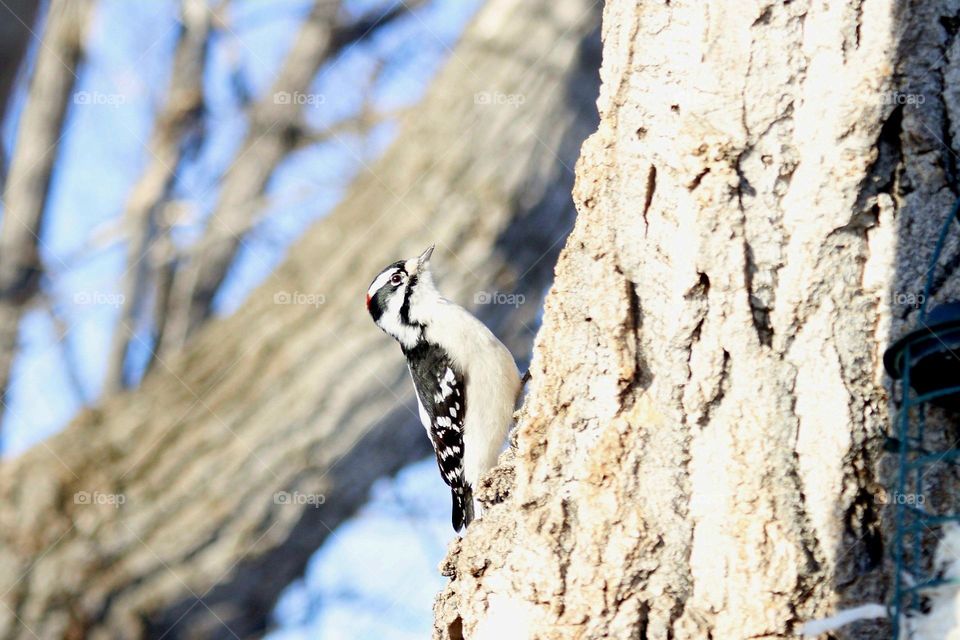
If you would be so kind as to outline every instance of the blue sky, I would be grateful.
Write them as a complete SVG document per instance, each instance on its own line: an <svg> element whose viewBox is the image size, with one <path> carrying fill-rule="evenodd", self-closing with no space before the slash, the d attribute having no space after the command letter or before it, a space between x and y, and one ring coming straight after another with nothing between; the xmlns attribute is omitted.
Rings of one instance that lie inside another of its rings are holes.
<svg viewBox="0 0 960 640"><path fill-rule="evenodd" d="M11 457L64 427L82 406L96 403L101 390L111 333L117 320L125 253L119 232L126 197L149 158L146 148L154 114L163 104L177 32L178 2L171 0L98 0L88 39L88 51L74 91L87 99L76 99L69 109L51 187L41 252L47 271L42 287L53 309L31 309L21 326L21 352L15 363L0 451ZM449 494L430 459L376 484L369 504L315 553L304 577L289 587L277 608L273 638L423 638L429 636L433 596L444 584L436 569L453 534L449 526ZM213 35L205 84L207 100L206 142L177 178L176 195L191 214L175 237L185 244L197 236L217 196L217 180L234 155L246 125L234 78L255 97L267 89L311 3L303 0L276 3L236 0L230 3L230 29ZM368 42L348 50L319 73L310 91L325 96L322 104L307 107L307 121L319 128L355 112L369 94L376 110L389 113L417 103L480 0L434 0L416 13L385 29ZM338 202L355 173L381 153L396 133L395 122L388 120L364 137L348 136L300 150L281 164L268 189L269 203L260 224L250 233L216 302L217 313L229 315L282 260L291 243ZM26 81L21 77L19 93L3 124L3 143L10 157ZM355 0L345 5L353 16L384 4L370 0ZM364 81L379 67L381 72L369 90ZM143 346L133 359L146 362L147 352ZM68 374L67 362L75 365L76 384ZM36 41L27 59L36 55Z"/></svg>
<svg viewBox="0 0 960 640"><path fill-rule="evenodd" d="M75 90L92 98L91 103L70 105L52 185L41 250L48 273L42 285L67 333L62 339L45 308L29 312L21 330L22 353L14 365L8 413L0 443L4 455L13 455L63 427L83 404L95 402L101 391L111 334L118 315L121 277L125 269L125 247L117 240L124 205L130 189L149 159L144 143L149 137L154 113L163 103L177 31L177 3L169 0L132 3L122 0L99 0L90 32L87 57ZM253 96L267 90L310 3L301 1L270 5L282 10L264 11L263 4L250 0L232 2L231 30L214 36L205 87L208 98L207 142L181 174L176 191L194 218L177 230L177 238L184 243L197 236L217 196L217 179L233 157L245 129L245 119L228 78L236 65ZM325 215L337 202L359 168L379 155L395 134L395 123L388 120L364 138L346 136L296 152L281 165L268 188L269 203L261 222L245 240L236 264L216 300L216 311L231 314L280 261L306 227ZM372 93L375 108L388 113L416 103L477 5L478 1L436 0L368 42L350 49L320 72L311 90L326 97L323 104L307 108L307 120L319 127L355 112L368 92L359 80L369 77L379 58L387 61ZM12 150L17 110L13 109L4 128L8 155ZM74 390L65 372L68 358L77 364L81 389ZM346 5L353 12L380 5L366 0ZM146 345L138 358L146 360Z"/></svg>
<svg viewBox="0 0 960 640"><path fill-rule="evenodd" d="M429 459L405 468L395 479L383 479L375 485L370 501L357 516L339 528L313 556L304 577L290 586L280 599L275 612L276 630L267 636L272 640L380 640L421 640L431 636L433 599L446 582L437 569L454 534L449 523L449 490L440 482L435 460Z"/></svg>

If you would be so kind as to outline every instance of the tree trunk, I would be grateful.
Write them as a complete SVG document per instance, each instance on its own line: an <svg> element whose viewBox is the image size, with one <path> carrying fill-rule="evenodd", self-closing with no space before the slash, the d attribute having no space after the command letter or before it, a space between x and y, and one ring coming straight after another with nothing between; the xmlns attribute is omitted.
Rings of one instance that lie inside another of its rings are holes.
<svg viewBox="0 0 960 640"><path fill-rule="evenodd" d="M481 317L523 358L529 351L533 325L556 255L573 221L571 167L583 139L596 125L599 8L584 0L556 5L550 0L490 0L470 26L417 112L406 122L394 146L352 188L341 205L306 235L283 264L234 316L216 320L199 332L183 354L161 362L137 391L112 397L99 409L84 414L60 434L0 466L0 638L248 637L263 631L273 601L332 530L362 504L373 480L427 454L429 449L412 404L411 386L397 346L375 328L362 303L370 279L386 264L437 242L434 264L444 293L469 305L491 292L516 293L527 301L519 306L489 304L479 308ZM326 497L319 508L306 504L315 493Z"/></svg>
<svg viewBox="0 0 960 640"><path fill-rule="evenodd" d="M600 127L584 146L577 168L577 224L561 254L534 350L531 382L512 448L479 497L495 503L452 549L444 568L453 579L435 605L437 638L489 638L505 627L523 638L782 638L795 633L803 621L827 615L839 607L889 598L890 508L884 507L893 469L881 450L892 410L880 355L916 313L899 295L920 294L935 235L955 196L960 50L955 3L823 3L643 2L612 0L605 5ZM842 637L883 637L890 632L883 621L849 626ZM953 278L939 295L958 291Z"/></svg>
<svg viewBox="0 0 960 640"><path fill-rule="evenodd" d="M44 31L31 79L26 103L20 118L15 146L3 190L3 218L0 227L0 420L5 406L4 402L16 348L20 320L26 304L37 291L42 271L40 252L43 221L49 186L58 151L63 122L70 103L83 46L84 33L91 6L90 0L51 0Z"/></svg>
<svg viewBox="0 0 960 640"><path fill-rule="evenodd" d="M30 37L33 30L39 2L35 0L15 0L5 3L5 19L0 20L0 116L5 115L13 93L18 72L30 41ZM0 176L4 175L6 170L5 163Z"/></svg>

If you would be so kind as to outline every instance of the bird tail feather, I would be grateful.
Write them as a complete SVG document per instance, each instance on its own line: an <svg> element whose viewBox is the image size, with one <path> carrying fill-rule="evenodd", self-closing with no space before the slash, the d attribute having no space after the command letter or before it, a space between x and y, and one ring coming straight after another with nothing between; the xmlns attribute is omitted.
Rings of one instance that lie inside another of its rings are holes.
<svg viewBox="0 0 960 640"><path fill-rule="evenodd" d="M474 505L472 489L466 485L458 487L451 487L452 501L452 524L454 529L458 532L464 527L469 525L474 520Z"/></svg>

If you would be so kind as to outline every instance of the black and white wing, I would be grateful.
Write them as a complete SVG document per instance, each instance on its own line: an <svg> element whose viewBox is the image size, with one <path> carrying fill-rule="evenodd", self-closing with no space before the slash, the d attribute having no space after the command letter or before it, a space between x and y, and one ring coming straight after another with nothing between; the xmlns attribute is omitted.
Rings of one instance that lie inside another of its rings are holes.
<svg viewBox="0 0 960 640"><path fill-rule="evenodd" d="M466 388L464 375L456 369L442 348L422 342L406 353L417 396L421 421L432 443L443 480L451 489L453 507L452 512L452 522L454 529L458 531L473 519L472 489L465 481L463 464L464 450L463 428L466 411Z"/></svg>

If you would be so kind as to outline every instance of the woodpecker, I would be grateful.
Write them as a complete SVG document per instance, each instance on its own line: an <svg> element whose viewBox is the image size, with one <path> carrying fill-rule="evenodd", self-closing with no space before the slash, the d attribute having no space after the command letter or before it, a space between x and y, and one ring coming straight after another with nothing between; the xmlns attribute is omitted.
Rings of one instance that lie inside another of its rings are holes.
<svg viewBox="0 0 960 640"><path fill-rule="evenodd" d="M436 288L430 269L432 245L419 256L389 264L375 277L366 293L366 306L375 323L398 342L405 357L416 393L420 420L433 446L442 478L452 492L452 526L457 532L481 513L473 495L481 475L495 465L511 423L521 384L518 369L510 352L485 325L462 307L443 297Z"/></svg>

